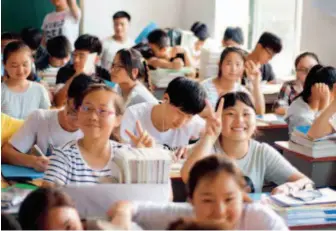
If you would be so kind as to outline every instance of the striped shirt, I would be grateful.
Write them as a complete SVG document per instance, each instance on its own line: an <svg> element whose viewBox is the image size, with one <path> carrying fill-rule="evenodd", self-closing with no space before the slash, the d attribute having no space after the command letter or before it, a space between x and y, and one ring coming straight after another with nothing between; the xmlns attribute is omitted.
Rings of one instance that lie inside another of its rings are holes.
<svg viewBox="0 0 336 231"><path fill-rule="evenodd" d="M100 169L93 169L87 164L82 155L78 146L78 142L79 141L75 140L68 143L60 149L55 149L50 159L50 163L46 172L45 173L44 180L54 183L58 185L77 184L86 184L109 183L119 183L121 176L122 172L113 159L117 152L122 148L128 148L128 146L123 144L118 143L114 141L110 141L111 149L111 155L110 159L104 168Z"/></svg>

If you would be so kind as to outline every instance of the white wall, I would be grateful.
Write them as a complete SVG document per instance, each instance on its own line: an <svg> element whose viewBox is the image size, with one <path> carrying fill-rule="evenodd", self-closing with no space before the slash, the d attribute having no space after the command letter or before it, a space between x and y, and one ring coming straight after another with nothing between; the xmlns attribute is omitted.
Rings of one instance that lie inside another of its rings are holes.
<svg viewBox="0 0 336 231"><path fill-rule="evenodd" d="M82 0L81 5L83 8L83 12L82 33L91 33L103 38L107 37L113 33L112 19L112 15L119 10L124 10L131 14L132 19L132 23L130 27L130 36L135 39L141 31L148 23L152 21L158 24L159 27L171 27L180 25L180 19L183 15L181 12L181 0L170 0L166 1L156 0Z"/></svg>
<svg viewBox="0 0 336 231"><path fill-rule="evenodd" d="M317 53L323 63L323 64L336 66L336 46L335 42L336 22L336 17L329 15L325 12L314 6L314 0L304 0L303 3L302 21L301 42L301 51L311 51ZM336 9L336 1L329 1L331 5L330 4L330 9ZM336 13L334 11L334 16Z"/></svg>
<svg viewBox="0 0 336 231"><path fill-rule="evenodd" d="M182 29L189 30L194 22L199 21L206 24L208 26L210 35L212 36L214 35L215 27L215 16L216 0L181 0L181 12L180 25ZM162 2L165 0L157 0Z"/></svg>

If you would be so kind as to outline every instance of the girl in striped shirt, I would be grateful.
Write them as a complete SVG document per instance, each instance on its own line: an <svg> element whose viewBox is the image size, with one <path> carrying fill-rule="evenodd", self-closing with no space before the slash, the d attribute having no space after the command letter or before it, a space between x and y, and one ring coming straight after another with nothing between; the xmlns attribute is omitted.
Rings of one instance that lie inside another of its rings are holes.
<svg viewBox="0 0 336 231"><path fill-rule="evenodd" d="M66 144L63 148L55 150L51 156L50 163L44 177L44 186L76 184L118 183L120 182L121 171L114 161L117 151L123 148L130 148L129 146L110 140L110 136L114 128L118 126L123 109L123 103L119 96L108 87L102 84L93 84L83 93L81 97L75 98L75 104L78 110L78 125L84 135L82 139L72 141ZM142 142L143 146L148 147L152 146L151 139L146 133L142 133L139 138Z"/></svg>

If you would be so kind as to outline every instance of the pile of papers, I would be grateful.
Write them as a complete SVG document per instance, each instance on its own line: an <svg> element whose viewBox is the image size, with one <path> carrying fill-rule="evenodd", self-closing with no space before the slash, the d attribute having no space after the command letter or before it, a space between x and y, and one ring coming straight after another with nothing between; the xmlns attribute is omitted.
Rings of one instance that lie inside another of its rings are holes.
<svg viewBox="0 0 336 231"><path fill-rule="evenodd" d="M224 48L220 47L207 47L209 48L204 48L201 50L200 65L199 75L200 79L205 79L214 77L218 76L218 67L220 59L220 56Z"/></svg>
<svg viewBox="0 0 336 231"><path fill-rule="evenodd" d="M178 77L185 76L193 72L193 69L189 67L184 67L179 70L167 69L163 69L159 68L155 70L151 71L150 70L151 81L154 86L158 88L167 88L168 84L174 79Z"/></svg>
<svg viewBox="0 0 336 231"><path fill-rule="evenodd" d="M267 201L267 205L275 211L286 221L287 225L291 227L300 226L322 225L329 224L336 224L336 191L329 188L318 189L320 190L306 191L308 192L303 191L298 194L302 196L297 198L292 196L287 196L283 194L275 195L270 196ZM311 197L315 194L319 196Z"/></svg>
<svg viewBox="0 0 336 231"><path fill-rule="evenodd" d="M310 128L310 126L297 126L291 135L290 139L289 146L291 149L300 153L314 158L331 157L336 157L336 133L327 136L319 139L315 139L315 140L308 137L307 134Z"/></svg>

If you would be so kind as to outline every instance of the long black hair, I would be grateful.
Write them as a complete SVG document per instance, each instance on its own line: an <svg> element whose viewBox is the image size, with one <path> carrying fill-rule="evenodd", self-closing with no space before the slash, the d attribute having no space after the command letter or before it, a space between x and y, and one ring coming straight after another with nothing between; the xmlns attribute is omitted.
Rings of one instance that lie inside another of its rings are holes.
<svg viewBox="0 0 336 231"><path fill-rule="evenodd" d="M143 78L146 85L150 90L150 91L154 90L152 88L149 72L149 69L146 61L143 57L140 52L135 49L131 48L129 49L122 49L117 52L117 55L119 55L119 58L127 73L130 78L135 81L139 78ZM132 71L134 68L138 69L138 76L134 77L133 78Z"/></svg>
<svg viewBox="0 0 336 231"><path fill-rule="evenodd" d="M313 86L317 83L323 83L327 85L330 90L332 90L334 85L336 82L336 70L334 67L328 66L323 67L322 65L318 64L313 67L309 72L306 78L303 88L303 91L294 99L301 97L307 103L309 103L309 99L311 96L312 92L311 90Z"/></svg>

